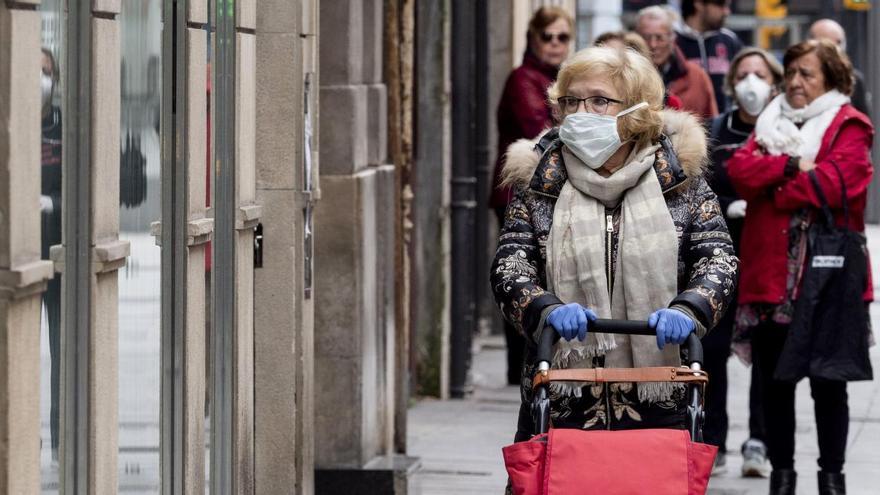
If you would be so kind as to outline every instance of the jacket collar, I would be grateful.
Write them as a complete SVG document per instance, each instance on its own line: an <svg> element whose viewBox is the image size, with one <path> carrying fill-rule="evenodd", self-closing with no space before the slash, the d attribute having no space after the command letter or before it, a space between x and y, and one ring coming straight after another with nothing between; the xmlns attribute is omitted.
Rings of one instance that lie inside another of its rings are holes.
<svg viewBox="0 0 880 495"><path fill-rule="evenodd" d="M559 66L550 65L543 62L527 47L524 53L522 65L529 67L540 72L551 80L555 80L558 74Z"/></svg>
<svg viewBox="0 0 880 495"><path fill-rule="evenodd" d="M852 121L866 128L870 135L874 135L874 130L872 122L866 115L859 111L851 104L844 104L833 119L822 139L822 143L816 158L827 155L835 141L841 129L845 123Z"/></svg>

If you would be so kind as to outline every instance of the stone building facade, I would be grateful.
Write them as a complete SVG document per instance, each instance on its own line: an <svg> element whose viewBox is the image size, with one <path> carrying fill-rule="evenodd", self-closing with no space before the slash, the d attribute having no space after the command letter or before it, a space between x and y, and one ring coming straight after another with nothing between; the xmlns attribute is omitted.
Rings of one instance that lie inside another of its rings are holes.
<svg viewBox="0 0 880 495"><path fill-rule="evenodd" d="M417 9L413 0L282 1L132 0L5 0L0 5L0 401L0 493L309 493L404 492L417 461L406 456L406 409L416 389L412 376L429 363L423 378L432 394L443 394L443 336L448 334L448 117L448 1L434 0ZM438 113L438 119L415 120L417 104ZM430 67L416 71L417 49L432 56ZM417 22L433 34L417 37Z"/></svg>

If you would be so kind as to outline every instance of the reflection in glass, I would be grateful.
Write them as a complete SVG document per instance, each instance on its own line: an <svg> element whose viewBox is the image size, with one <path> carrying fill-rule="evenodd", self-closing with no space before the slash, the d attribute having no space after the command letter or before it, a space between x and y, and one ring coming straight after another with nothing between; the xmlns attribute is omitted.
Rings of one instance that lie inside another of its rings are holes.
<svg viewBox="0 0 880 495"><path fill-rule="evenodd" d="M119 18L121 43L120 211L120 238L130 242L130 256L119 274L119 457L119 493L158 493L160 488L160 375L161 370L160 333L160 250L150 233L150 223L161 219L160 149L161 43L162 31L161 0L123 0Z"/></svg>
<svg viewBox="0 0 880 495"><path fill-rule="evenodd" d="M62 120L61 60L63 37L62 29L63 19L60 0L43 0L41 8L41 51L33 55L41 58L40 88L41 92L41 259L49 259L50 246L61 244L62 194ZM49 282L43 296L43 309L41 323L40 357L41 361L40 402L41 430L40 434L41 454L40 460L42 493L59 493L59 446L60 442L59 419L61 360L60 338L61 332L61 275L57 274Z"/></svg>
<svg viewBox="0 0 880 495"><path fill-rule="evenodd" d="M212 245L209 241L206 247L205 256L205 313L206 317L205 334L205 362L206 366L205 409L205 493L210 495L211 479L211 438L212 419L210 414L214 372L214 351L212 347L212 320L213 296L211 270L213 260ZM206 208L211 208L213 195L212 164L212 134L211 111L212 99L211 95L212 83L212 44L213 34L212 30L213 10L212 2L208 2L208 22L205 26L207 43L206 76L206 201Z"/></svg>

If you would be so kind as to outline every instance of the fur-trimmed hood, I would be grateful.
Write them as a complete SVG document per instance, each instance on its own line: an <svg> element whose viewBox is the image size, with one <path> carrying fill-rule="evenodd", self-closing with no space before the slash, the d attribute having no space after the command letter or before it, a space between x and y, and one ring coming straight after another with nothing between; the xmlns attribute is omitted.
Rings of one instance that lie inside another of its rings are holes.
<svg viewBox="0 0 880 495"><path fill-rule="evenodd" d="M664 128L663 133L667 137L675 156L673 161L679 166L684 177L682 183L703 175L708 162L707 139L705 130L696 117L690 113L668 109L661 112ZM547 141L555 140L555 129L548 129L534 140L522 139L515 142L507 149L501 185L527 186L532 180L541 159L542 148L546 149Z"/></svg>

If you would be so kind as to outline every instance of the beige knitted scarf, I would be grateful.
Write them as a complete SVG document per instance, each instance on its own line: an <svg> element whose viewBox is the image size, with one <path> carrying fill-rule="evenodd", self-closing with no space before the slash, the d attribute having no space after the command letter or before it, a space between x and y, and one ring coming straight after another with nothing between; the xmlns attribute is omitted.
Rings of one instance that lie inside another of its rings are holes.
<svg viewBox="0 0 880 495"><path fill-rule="evenodd" d="M632 152L623 167L608 177L603 177L585 165L564 147L562 155L568 176L556 203L547 245L547 267L548 287L565 303L575 302L594 310L600 318L646 320L653 311L666 307L677 294L678 236L653 166L657 145ZM555 346L554 366L561 368L593 367L592 357L605 355L605 366L619 368L681 365L678 346L668 345L662 350L658 349L655 337L618 335L589 332L585 342L560 340ZM612 291L608 291L606 271L606 209L621 206L617 261ZM673 389L672 384L662 383L638 384L639 400L650 402L669 399ZM570 387L557 387L558 391L580 395L580 383Z"/></svg>

